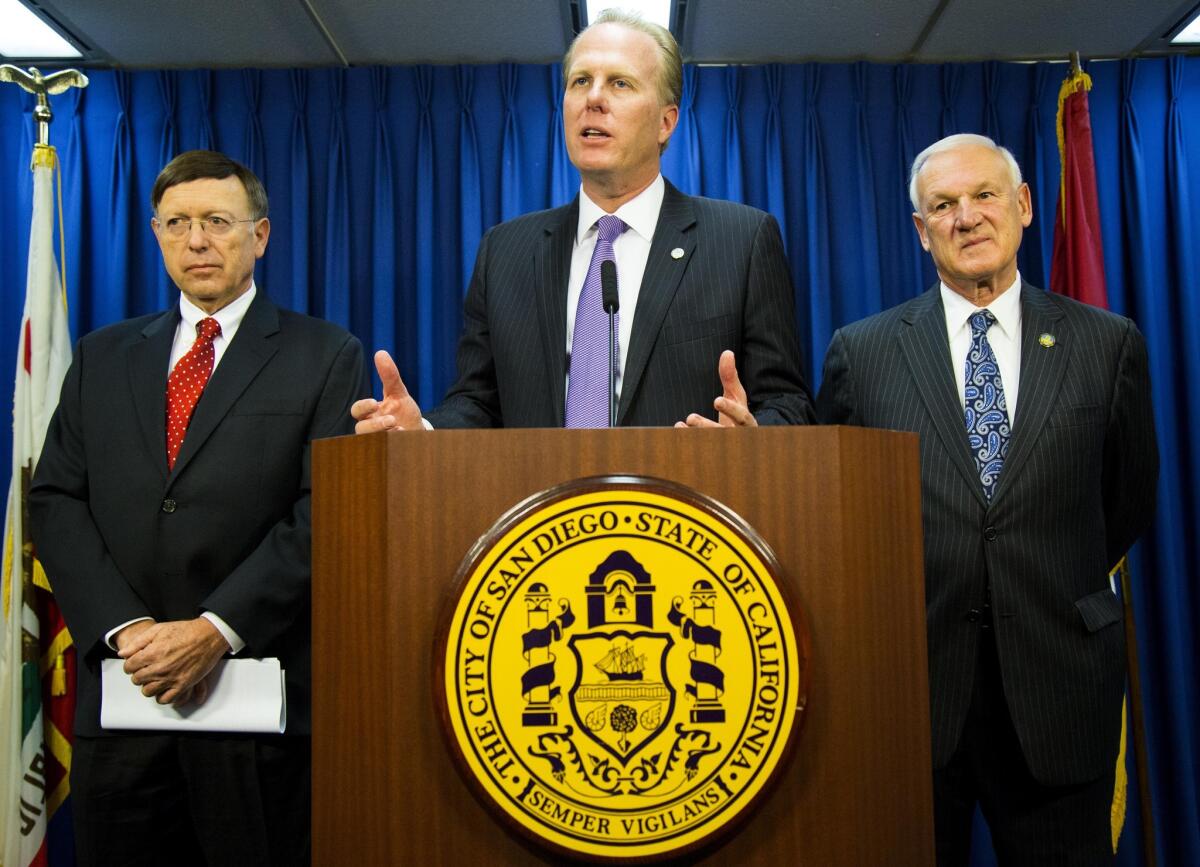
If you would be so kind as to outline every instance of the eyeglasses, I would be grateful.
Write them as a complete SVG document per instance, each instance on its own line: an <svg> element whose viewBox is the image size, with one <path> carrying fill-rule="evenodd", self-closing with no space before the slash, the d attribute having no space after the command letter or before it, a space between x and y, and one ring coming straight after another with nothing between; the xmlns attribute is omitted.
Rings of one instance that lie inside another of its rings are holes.
<svg viewBox="0 0 1200 867"><path fill-rule="evenodd" d="M153 222L169 237L173 239L181 239L190 234L193 223L198 223L202 232L210 237L217 238L229 235L237 223L256 223L256 219L236 220L217 215L204 218L195 218L173 217L161 222L156 217Z"/></svg>

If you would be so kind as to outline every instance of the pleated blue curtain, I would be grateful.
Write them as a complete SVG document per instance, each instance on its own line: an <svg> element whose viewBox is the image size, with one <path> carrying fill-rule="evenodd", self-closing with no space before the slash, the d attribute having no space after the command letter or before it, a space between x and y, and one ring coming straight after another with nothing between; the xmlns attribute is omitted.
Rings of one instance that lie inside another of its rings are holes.
<svg viewBox="0 0 1200 867"><path fill-rule="evenodd" d="M325 318L345 327L350 326L350 270L352 258L349 254L351 210L347 162L348 141L346 137L344 111L345 101L344 95L345 75L344 69L330 70L332 103L327 189L328 201L325 209L325 261L324 278L321 288L323 304L319 308Z"/></svg>
<svg viewBox="0 0 1200 867"><path fill-rule="evenodd" d="M79 207L64 208L66 202L78 203L85 200L85 171L88 163L84 149L83 113L86 91L72 88L55 107L59 117L68 119L65 149L60 155L70 153L74 158L60 160L63 185L64 212L63 217L65 238L82 239L88 234L95 234L97 228L85 215L84 209ZM60 262L69 296L78 300L79 296L82 246L76 246L76 253L69 257L66 263ZM67 310L72 335L80 334L83 329L79 303L74 303ZM0 358L0 370L4 366Z"/></svg>
<svg viewBox="0 0 1200 867"><path fill-rule="evenodd" d="M1145 572L1146 581L1162 580L1161 586L1139 585L1138 604L1153 616L1148 623L1160 640L1143 631L1144 665L1169 671L1177 659L1195 651L1197 614L1195 577L1200 574L1200 556L1195 545L1200 468L1196 431L1200 430L1200 408L1195 377L1200 370L1200 296L1194 287L1199 222L1192 206L1197 201L1194 168L1200 158L1200 135L1186 111L1196 112L1194 101L1186 108L1189 69L1180 56L1168 61L1170 100L1167 121L1166 165L1168 182L1166 199L1168 258L1175 267L1162 288L1170 298L1169 324L1172 344L1167 357L1176 359L1168 371L1155 368L1159 427L1165 452L1180 458L1167 474L1174 477L1160 502L1185 504L1182 512L1159 513L1153 546L1143 545L1143 552L1156 561L1154 570ZM1194 674L1176 684L1153 678L1156 713L1164 710L1174 730L1155 733L1155 804L1163 803L1166 809L1156 811L1166 823L1189 826L1194 832L1190 840L1163 833L1160 851L1169 852L1172 862L1183 863L1196 859L1195 831L1200 813L1196 776L1200 763L1200 738L1197 734L1197 710L1200 706L1200 685ZM1169 628L1158 623L1161 600L1190 600L1194 604L1173 615ZM1190 93L1195 94L1195 75L1191 74Z"/></svg>
<svg viewBox="0 0 1200 867"><path fill-rule="evenodd" d="M1034 69L1027 98L1025 152L1029 156L1023 168L1025 179L1030 184L1035 213L1045 222L1052 220L1056 211L1059 182L1058 170L1048 171L1047 166L1056 163L1057 146L1053 118L1048 132L1043 129L1040 95L1046 92L1049 73L1054 68L1047 65L1038 65ZM1026 236L1022 248L1026 255L1025 263L1032 273L1049 275L1051 266L1053 243L1052 233L1038 232ZM1052 154L1046 153L1048 142Z"/></svg>
<svg viewBox="0 0 1200 867"><path fill-rule="evenodd" d="M213 128L212 82L213 75L211 71L205 70L197 70L192 73L195 76L199 106L197 135L194 148L207 149L219 148Z"/></svg>
<svg viewBox="0 0 1200 867"><path fill-rule="evenodd" d="M1184 100L1186 96L1185 67L1182 57L1172 57L1169 62L1170 99L1167 124L1167 185L1166 208L1173 218L1168 221L1169 260L1177 263L1180 275L1195 274L1200 257L1196 248L1200 224L1192 208L1195 201L1192 183L1195 176L1189 168L1200 155L1200 138L1194 128L1189 129L1184 116ZM1183 361L1182 370L1200 371L1200 329L1194 327L1200 320L1200 293L1183 291L1171 294L1178 298L1180 315L1172 319L1174 331L1179 343L1179 356ZM1179 393L1182 399L1177 406L1182 431L1200 431L1200 402L1187 399L1187 390L1172 388L1164 394ZM1193 491L1200 490L1200 460L1192 460L1190 468L1192 472L1188 487ZM1192 704L1200 707L1199 699Z"/></svg>
<svg viewBox="0 0 1200 867"><path fill-rule="evenodd" d="M909 169L917 154L938 136L922 136L919 140L914 128L913 81L916 71L915 67L897 67L894 81L895 97L897 108L897 146L892 153L895 176L907 191ZM913 285L925 285L930 279L929 269L925 263L925 256L914 236L911 220L906 226L903 221L881 220L883 224L892 230L887 240L891 248L901 261L903 279ZM906 194L903 207L911 215L912 209ZM891 305L884 304L881 309Z"/></svg>
<svg viewBox="0 0 1200 867"><path fill-rule="evenodd" d="M474 68L469 66L459 66L456 71L460 111L459 154L459 208L461 247L461 273L470 273L483 229L482 208L480 197L480 175L477 139L472 111Z"/></svg>
<svg viewBox="0 0 1200 867"><path fill-rule="evenodd" d="M683 75L683 91L677 128L663 157L663 171L681 191L696 196L702 188L701 169L701 146L695 112L697 79L695 66L686 66Z"/></svg>
<svg viewBox="0 0 1200 867"><path fill-rule="evenodd" d="M154 308L147 298L147 284L131 282L133 234L139 230L138 210L134 190L133 166L134 160L131 121L129 113L131 83L129 73L116 71L113 78L115 130L112 140L112 155L108 180L112 194L108 202L106 225L109 235L107 276L113 286L124 287L124 291L100 293L92 296L97 321L106 322L126 318L136 309Z"/></svg>
<svg viewBox="0 0 1200 867"><path fill-rule="evenodd" d="M801 200L803 204L802 237L798 250L793 248L792 256L801 258L804 280L796 285L801 338L805 346L826 346L833 332L832 300L834 296L827 288L831 286L829 237L831 212L826 180L826 168L819 101L821 88L822 66L810 65L803 68L804 90L801 164L803 171L799 178ZM810 372L817 369L815 358Z"/></svg>
<svg viewBox="0 0 1200 867"><path fill-rule="evenodd" d="M881 309L886 306L882 291L883 282L880 264L880 247L877 228L878 208L874 184L875 174L872 167L870 124L868 112L869 85L868 70L866 64L856 64L852 70L853 81L854 119L853 141L854 155L853 176L850 180L855 196L854 212L857 218L856 236L861 254L858 271L851 280L861 290L850 297L857 304L866 304ZM831 300L835 321L842 322L845 317L843 299L834 296Z"/></svg>
<svg viewBox="0 0 1200 867"><path fill-rule="evenodd" d="M788 236L786 189L782 181L784 174L782 106L783 76L782 67L777 64L764 68L767 105L764 152L767 185L765 209L775 217L786 243Z"/></svg>
<svg viewBox="0 0 1200 867"><path fill-rule="evenodd" d="M261 119L261 74L259 70L247 69L242 71L241 77L245 102L245 129L242 149L245 156L245 164L261 177L265 176L266 166L264 143L264 137Z"/></svg>
<svg viewBox="0 0 1200 867"><path fill-rule="evenodd" d="M1165 67L1122 62L1120 72L1119 148L1122 208L1127 212L1119 248L1123 255L1115 295L1110 276L1110 303L1136 318L1152 341L1151 368L1159 442L1167 464L1160 480L1160 503L1150 544L1143 544L1134 565L1134 598L1139 617L1143 669L1170 666L1173 658L1196 652L1197 606L1162 601L1196 599L1195 578L1200 565L1195 544L1198 482L1196 384L1196 354L1197 301L1192 268L1195 258L1194 214L1179 209L1190 202L1187 141L1181 113L1182 67L1177 57ZM1158 724L1148 733L1161 864L1195 862L1198 815L1196 776L1200 763L1197 711L1200 706L1200 692L1194 670L1173 688L1152 676L1146 686L1146 700L1153 703ZM1170 833L1171 826L1189 828L1191 841ZM1151 102L1142 98L1150 90L1160 97ZM1143 287L1155 287L1155 293L1136 291Z"/></svg>
<svg viewBox="0 0 1200 867"><path fill-rule="evenodd" d="M725 77L727 97L725 149L725 165L724 186L713 191L714 196L735 201L746 201L742 182L743 164L740 129L741 125L740 106L742 67L733 67Z"/></svg>
<svg viewBox="0 0 1200 867"><path fill-rule="evenodd" d="M998 90L999 63L989 62L984 64L982 68L983 78L983 90L984 120L982 128L984 134L994 139L1000 136L1000 125L997 101L999 95Z"/></svg>
<svg viewBox="0 0 1200 867"><path fill-rule="evenodd" d="M941 117L942 123L941 135L945 136L970 130L963 129L958 120L957 107L962 69L956 65L943 65L941 69L941 80L943 108Z"/></svg>
<svg viewBox="0 0 1200 867"><path fill-rule="evenodd" d="M246 108L244 115L245 129L243 135L242 153L244 154L244 163L262 180L266 175L266 163L264 149L264 139L261 121L261 76L258 70L248 69L243 71L241 76ZM273 275L271 271L269 262L263 262L258 272L258 276L265 285L271 285Z"/></svg>
<svg viewBox="0 0 1200 867"><path fill-rule="evenodd" d="M428 217L434 210L435 159L434 154L432 109L433 86L431 69L423 66L415 70L415 84L420 107L416 179L417 185L416 206L412 213L416 230L416 250L419 262L430 263L436 257L434 230L434 221ZM435 286L436 274L432 268L424 267L419 269L417 276L417 338L418 360L433 357ZM434 369L432 365L418 363L418 398L428 403L434 392Z"/></svg>
<svg viewBox="0 0 1200 867"><path fill-rule="evenodd" d="M180 152L176 120L178 93L177 77L163 70L155 76L162 102L162 118L158 160L163 166ZM169 294L174 287L164 268L160 268L155 276L155 307L164 307L168 302Z"/></svg>
<svg viewBox="0 0 1200 867"><path fill-rule="evenodd" d="M502 98L504 110L502 152L501 201L501 220L509 220L527 211L523 203L522 167L523 162L518 131L517 105L518 67L512 64L506 64L501 67Z"/></svg>
<svg viewBox="0 0 1200 867"><path fill-rule="evenodd" d="M549 90L547 98L551 106L548 128L548 162L550 166L550 188L549 205L558 206L568 203L575 195L579 186L578 172L570 162L566 149L563 125L564 119L562 114L561 99L565 86L560 65L551 65L546 69L549 82ZM474 257L472 253L464 246L464 258ZM469 265L465 270L469 274Z"/></svg>
<svg viewBox="0 0 1200 867"><path fill-rule="evenodd" d="M388 77L385 69L371 69L370 81L372 104L373 151L370 166L373 182L370 188L371 208L369 212L369 223L364 223L367 213L351 217L352 224L372 239L368 280L354 286L354 296L361 301L361 309L370 309L370 346L392 345L395 341L395 327L399 299L401 309L410 309L403 306L404 295L400 291L397 245L384 240L397 238L399 217L394 182L396 171L387 114L388 98ZM464 220L469 210L463 207Z"/></svg>
<svg viewBox="0 0 1200 867"><path fill-rule="evenodd" d="M290 97L289 176L290 183L283 193L291 198L281 203L285 209L276 212L288 218L279 222L280 235L288 235L290 240L290 256L273 258L292 265L281 277L279 290L283 291L294 309L310 313L309 299L310 251L309 235L313 212L310 201L310 182L309 149L307 127L307 103L309 75L295 69L289 73L287 93ZM267 190L272 200L276 194L273 186ZM270 183L270 178L259 176L265 183Z"/></svg>
<svg viewBox="0 0 1200 867"><path fill-rule="evenodd" d="M566 159L559 105L563 84L556 66L507 66L362 68L344 70L94 71L88 91L55 97L52 136L62 158L68 244L68 292L75 335L119 319L163 308L172 296L149 225L149 188L171 150L213 145L256 167L270 193L273 230L259 286L281 304L346 323L368 347L389 349L422 405L432 406L452 381L462 299L479 235L506 216L571 200L579 177ZM688 193L740 199L776 214L785 235L806 362L815 386L831 330L913 296L936 279L911 223L906 174L914 154L946 132L987 131L1014 151L1032 187L1035 215L1019 256L1023 275L1040 286L1047 283L1059 171L1054 118L1062 65L989 64L913 65L848 64L686 68L679 129L663 161L666 176ZM1164 467L1156 520L1133 562L1159 857L1162 863L1200 864L1200 699L1197 672L1200 607L1199 495L1200 293L1195 278L1200 152L1200 57L1093 63L1091 101L1110 307L1135 318L1148 338ZM16 88L0 87L0 117L12 134L0 137L0 357L14 364L29 242L31 99ZM9 432L1 431L0 453L10 449Z"/></svg>
<svg viewBox="0 0 1200 867"><path fill-rule="evenodd" d="M30 158L35 139L35 131L33 123L32 110L34 104L32 100L26 100L20 117L21 129L18 135L13 137L20 141L20 153L25 154L22 158L23 168L16 180L15 189L21 201L29 201L32 194L32 177L29 170ZM17 263L18 250L27 252L29 240L29 221L30 213L27 208L25 213L6 215L4 217L15 217L17 244L11 247L14 264ZM11 250L5 249L6 261ZM18 317L23 310L23 306L18 309ZM24 278L25 272L22 267L20 273ZM7 450L4 455L9 455Z"/></svg>

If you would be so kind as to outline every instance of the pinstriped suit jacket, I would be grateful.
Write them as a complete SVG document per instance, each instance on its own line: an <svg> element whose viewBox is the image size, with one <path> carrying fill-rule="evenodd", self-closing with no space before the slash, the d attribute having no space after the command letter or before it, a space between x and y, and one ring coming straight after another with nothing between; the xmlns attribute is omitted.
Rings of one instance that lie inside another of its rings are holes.
<svg viewBox="0 0 1200 867"><path fill-rule="evenodd" d="M751 408L760 424L808 423L814 420L811 396L802 372L794 321L794 296L778 226L770 215L740 204L685 196L668 183L638 299L623 378L617 423L628 426L668 426L694 412L714 417L713 400L722 393L716 365L721 350L733 349ZM494 227L482 240L465 304L464 327L458 350L459 378L440 407L425 415L435 427L560 427L564 424L567 284L578 213L578 203L527 215ZM681 258L671 256L676 247L684 252Z"/></svg>
<svg viewBox="0 0 1200 867"><path fill-rule="evenodd" d="M1030 770L1044 784L1061 785L1093 779L1112 768L1118 747L1126 659L1121 605L1109 588L1107 572L1148 524L1155 498L1158 461L1150 399L1147 356L1143 338L1131 320L1024 285L1021 289L1022 323L1020 394L1008 453L991 505L985 500L967 438L949 352L943 307L937 286L912 301L837 331L828 350L818 404L821 421L918 432L920 444L934 766L944 766L956 747L970 702L979 632L971 612L981 608L988 582L1004 691ZM1041 335L1054 335L1053 346L1042 346Z"/></svg>

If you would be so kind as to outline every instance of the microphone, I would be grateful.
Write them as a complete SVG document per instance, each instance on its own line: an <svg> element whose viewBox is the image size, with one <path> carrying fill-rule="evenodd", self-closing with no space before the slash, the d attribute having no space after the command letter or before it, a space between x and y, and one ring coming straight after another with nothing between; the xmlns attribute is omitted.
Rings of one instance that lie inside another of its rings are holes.
<svg viewBox="0 0 1200 867"><path fill-rule="evenodd" d="M610 428L616 427L617 405L615 389L618 360L617 350L618 346L616 324L616 315L619 309L619 296L615 262L611 260L603 260L600 265L600 276L603 307L608 316L609 326L609 340L608 391Z"/></svg>
<svg viewBox="0 0 1200 867"><path fill-rule="evenodd" d="M600 273L603 308L610 315L617 313L619 309L619 297L615 263L611 260L603 260L600 266Z"/></svg>

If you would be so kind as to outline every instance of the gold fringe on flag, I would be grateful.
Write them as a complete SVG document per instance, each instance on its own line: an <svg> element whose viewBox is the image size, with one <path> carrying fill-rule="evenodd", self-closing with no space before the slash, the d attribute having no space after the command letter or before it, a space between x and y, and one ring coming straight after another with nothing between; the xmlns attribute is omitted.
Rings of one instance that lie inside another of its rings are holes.
<svg viewBox="0 0 1200 867"><path fill-rule="evenodd" d="M1123 700L1121 733L1118 756L1116 761L1114 790L1111 807L1111 832L1113 852L1117 852L1119 839L1126 819L1128 799L1127 751L1128 743L1128 722L1130 691L1134 692L1135 699L1140 701L1137 685L1132 675ZM1127 556L1123 556L1108 578L1115 593L1119 587L1126 611L1127 619L1132 617L1131 600L1131 576ZM1142 832L1144 836L1153 834L1153 828L1145 827ZM1150 865L1156 864L1152 855L1145 862ZM1127 642L1134 642L1133 634L1127 634ZM1144 788L1141 793L1143 801L1148 797ZM1143 820L1145 816L1146 804L1143 804ZM1144 769L1139 766L1139 774L1144 774ZM1139 763L1143 754L1138 753Z"/></svg>
<svg viewBox="0 0 1200 867"><path fill-rule="evenodd" d="M1127 737L1127 715L1128 697L1122 703L1122 721L1119 754L1117 759L1114 792L1111 807L1111 836L1113 854L1117 852L1119 839L1126 819L1128 782L1126 767Z"/></svg>
<svg viewBox="0 0 1200 867"><path fill-rule="evenodd" d="M1066 170L1065 139L1063 124L1063 115L1064 105L1067 98L1075 93L1082 91L1086 92L1092 90L1092 80L1090 76L1079 68L1073 65L1072 70L1061 86L1057 102L1056 125L1056 133L1060 162L1063 169L1060 173L1060 185L1059 202L1065 201ZM1062 216L1065 226L1066 214L1064 209Z"/></svg>
<svg viewBox="0 0 1200 867"><path fill-rule="evenodd" d="M65 653L72 645L72 639L65 624L53 638L49 645L43 653L39 668L39 674L43 677L50 672L51 682L50 688L52 696L62 696L67 694L65 659Z"/></svg>

